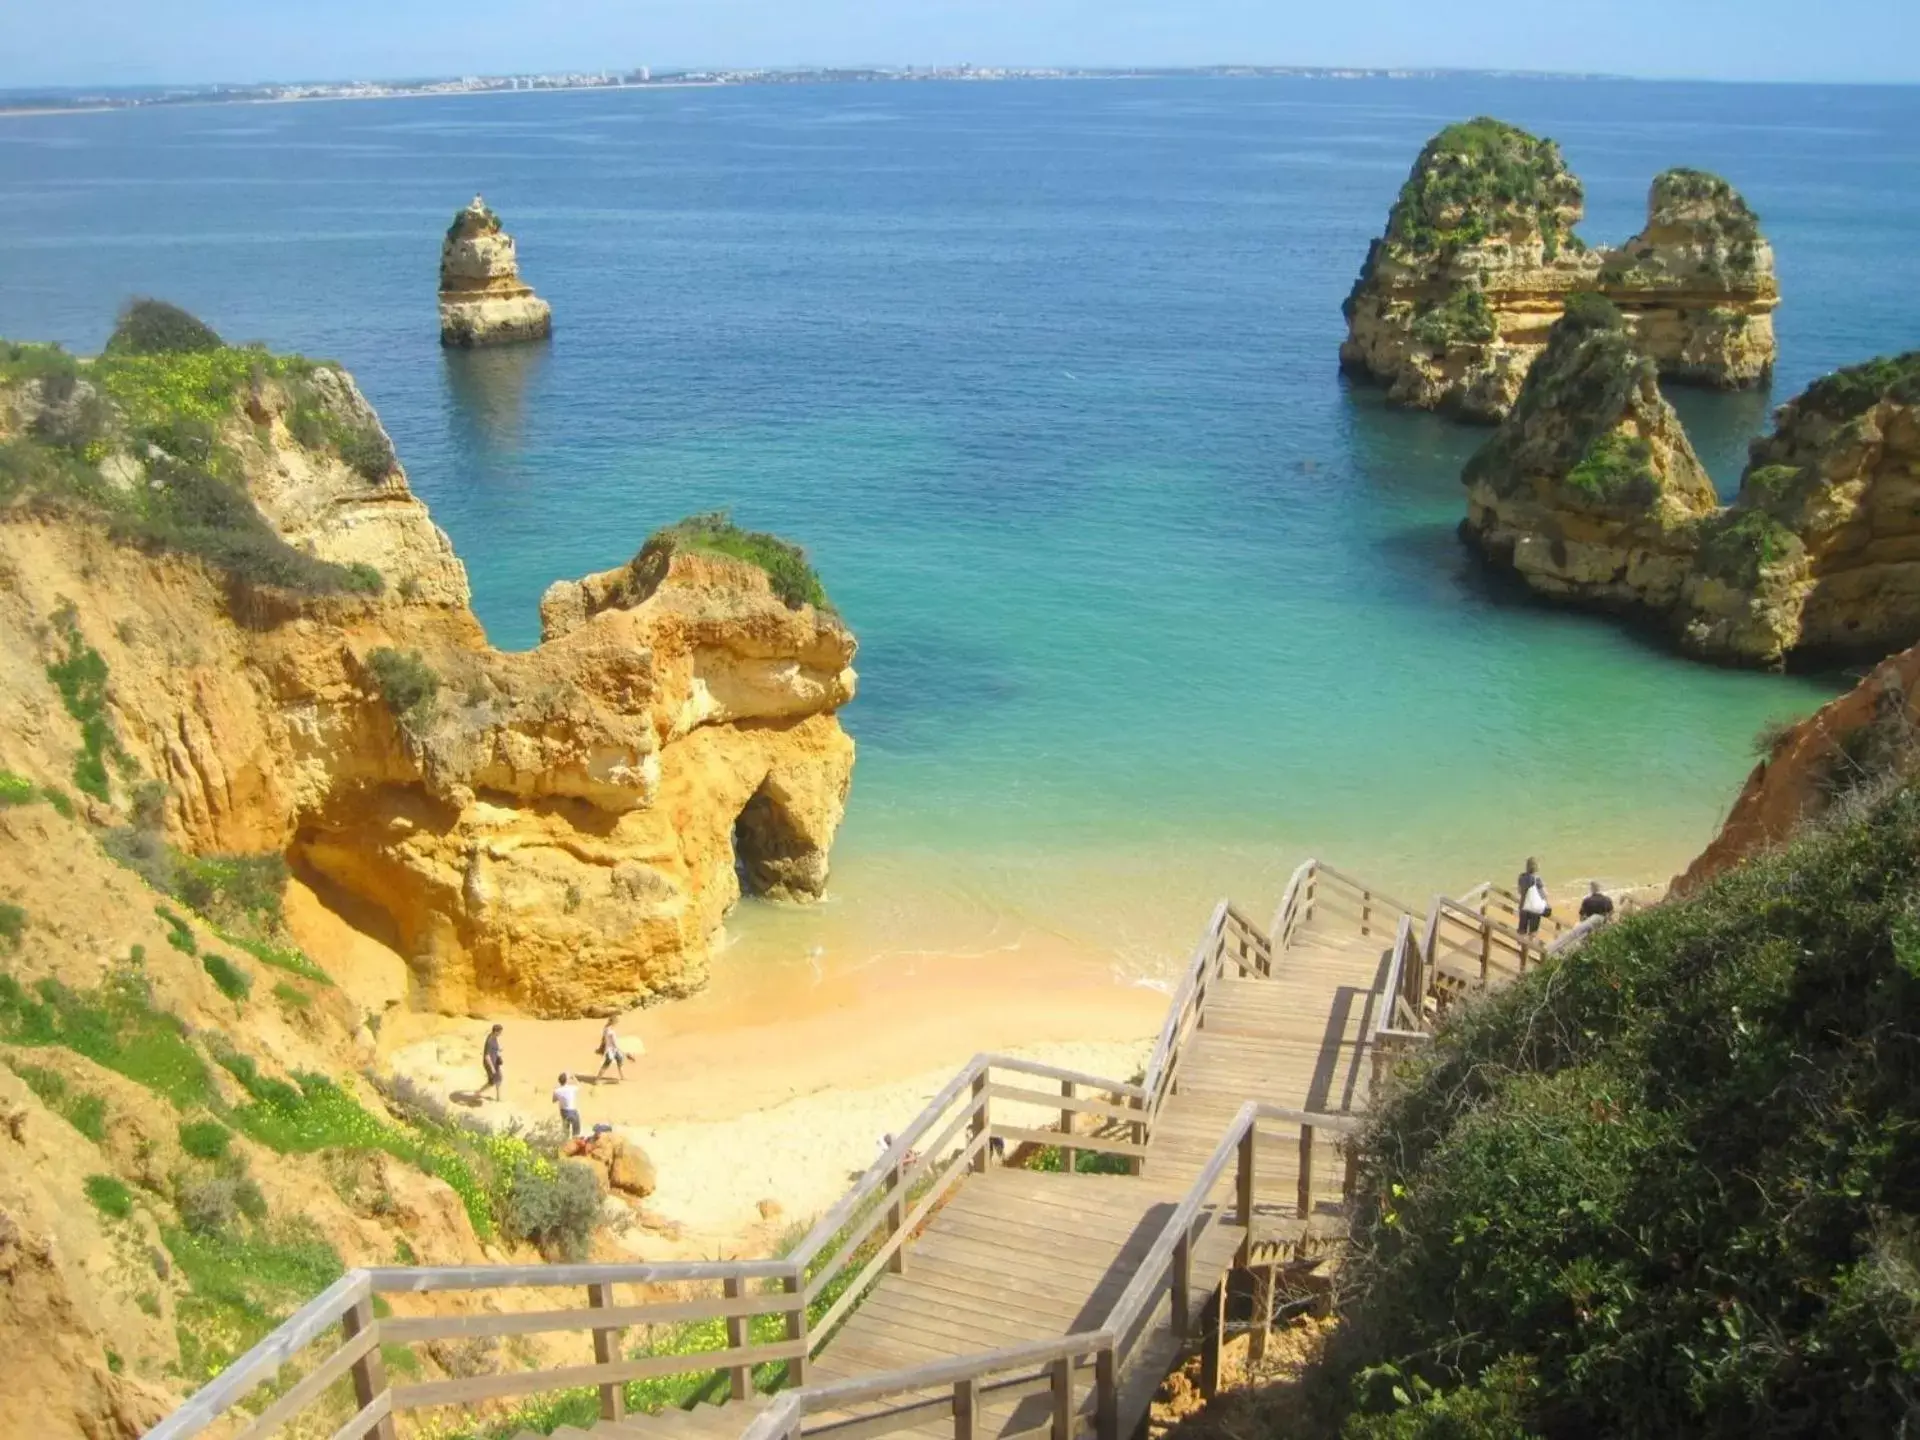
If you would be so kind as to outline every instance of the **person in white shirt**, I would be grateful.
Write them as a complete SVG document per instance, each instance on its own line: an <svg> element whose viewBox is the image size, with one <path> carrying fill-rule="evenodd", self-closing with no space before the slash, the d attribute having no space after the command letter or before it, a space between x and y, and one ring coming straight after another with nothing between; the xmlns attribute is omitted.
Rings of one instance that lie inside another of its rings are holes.
<svg viewBox="0 0 1920 1440"><path fill-rule="evenodd" d="M559 1083L552 1096L559 1109L560 1118L574 1139L581 1135L581 1121L577 1106L577 1085L569 1073L563 1072L559 1075Z"/></svg>

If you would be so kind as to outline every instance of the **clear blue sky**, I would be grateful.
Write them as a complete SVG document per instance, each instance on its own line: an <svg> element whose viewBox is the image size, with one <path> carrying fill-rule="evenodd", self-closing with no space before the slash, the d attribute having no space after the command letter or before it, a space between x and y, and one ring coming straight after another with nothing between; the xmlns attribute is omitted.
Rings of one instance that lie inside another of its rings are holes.
<svg viewBox="0 0 1920 1440"><path fill-rule="evenodd" d="M616 67L976 64L1082 65L1238 63L1578 70L1660 77L1920 83L1920 0L1368 0L734 0L0 0L0 86L365 78Z"/></svg>

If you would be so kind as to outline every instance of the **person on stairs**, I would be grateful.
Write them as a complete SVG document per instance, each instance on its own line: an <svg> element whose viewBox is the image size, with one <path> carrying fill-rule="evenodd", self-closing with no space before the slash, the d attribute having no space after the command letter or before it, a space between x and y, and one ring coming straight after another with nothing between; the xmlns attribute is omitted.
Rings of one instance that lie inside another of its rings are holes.
<svg viewBox="0 0 1920 1440"><path fill-rule="evenodd" d="M1552 913L1543 878L1539 873L1537 859L1529 856L1517 882L1519 901L1518 929L1522 935L1531 936L1539 932L1543 918Z"/></svg>
<svg viewBox="0 0 1920 1440"><path fill-rule="evenodd" d="M1590 893L1582 901L1579 913L1581 921L1597 918L1609 919L1615 914L1615 902L1605 894L1599 881L1595 880L1590 883Z"/></svg>

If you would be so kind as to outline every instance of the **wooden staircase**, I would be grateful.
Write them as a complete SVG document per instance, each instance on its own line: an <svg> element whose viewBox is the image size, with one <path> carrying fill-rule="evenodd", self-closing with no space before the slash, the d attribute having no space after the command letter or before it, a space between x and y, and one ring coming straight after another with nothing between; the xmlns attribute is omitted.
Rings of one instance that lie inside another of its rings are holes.
<svg viewBox="0 0 1920 1440"><path fill-rule="evenodd" d="M1197 1347L1215 1376L1230 1272L1264 1275L1263 1306L1279 1268L1311 1269L1338 1247L1352 1195L1351 1137L1385 1062L1399 1049L1424 1042L1433 1018L1461 988L1498 983L1544 958L1544 944L1518 935L1491 885L1415 912L1332 868L1310 860L1295 873L1268 930L1222 901L1182 977L1143 1079L1132 1083L986 1054L964 1067L789 1256L757 1261L353 1271L152 1431L150 1440L187 1440L223 1418L242 1421L234 1440L264 1440L288 1424L338 1440L397 1436L395 1416L425 1412L440 1424L507 1397L581 1387L597 1389L601 1418L592 1430L556 1429L566 1440L790 1440L898 1435L964 1440L1047 1432L1053 1440L1119 1440L1143 1423L1153 1392L1182 1355ZM380 1359L382 1345L561 1331L591 1339L593 1363L390 1386ZM625 1411L626 1381L697 1371L721 1375L728 1402L633 1416ZM455 1315L435 1310L434 1294L584 1288L586 1306ZM724 1319L726 1345L689 1354L633 1342L644 1326ZM1054 1172L1003 1164L1045 1145L1064 1157ZM239 1402L274 1378L275 1398L248 1417ZM1076 1173L1074 1157L1090 1153L1125 1173ZM376 1294L397 1313L375 1316Z"/></svg>

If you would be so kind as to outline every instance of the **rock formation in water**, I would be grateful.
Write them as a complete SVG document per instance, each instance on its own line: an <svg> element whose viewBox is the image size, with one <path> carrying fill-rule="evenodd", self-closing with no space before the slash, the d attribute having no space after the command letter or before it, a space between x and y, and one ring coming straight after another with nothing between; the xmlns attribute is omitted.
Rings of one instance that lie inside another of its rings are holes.
<svg viewBox="0 0 1920 1440"><path fill-rule="evenodd" d="M457 213L446 233L441 253L439 299L442 344L451 346L470 347L544 339L551 335L551 307L520 279L514 239L502 229L499 218L478 195L468 207Z"/></svg>
<svg viewBox="0 0 1920 1440"><path fill-rule="evenodd" d="M1794 656L1804 659L1879 658L1920 638L1920 350L1844 369L1820 380L1776 412L1773 433L1754 442L1735 503L1703 526L1698 558L1678 618L1683 645L1702 657L1769 666Z"/></svg>
<svg viewBox="0 0 1920 1440"><path fill-rule="evenodd" d="M1445 128L1424 147L1344 307L1349 333L1340 350L1343 369L1386 385L1393 402L1485 420L1496 420L1514 404L1525 372L1571 292L1593 287L1599 263L1572 230L1583 213L1583 192L1554 143L1485 117Z"/></svg>
<svg viewBox="0 0 1920 1440"><path fill-rule="evenodd" d="M849 786L854 749L834 714L854 694L853 641L796 551L711 518L651 542L631 566L550 592L543 643L522 653L491 650L470 608L463 567L408 485L380 425L343 371L248 350L103 358L82 366L43 346L0 353L0 765L40 782L80 785L98 824L124 825L139 801L169 842L194 854L282 854L407 959L415 1005L455 1013L508 1004L546 1015L602 1014L697 987L741 879L770 896L818 896ZM76 715L47 666L92 655L110 676L95 716Z"/></svg>
<svg viewBox="0 0 1920 1440"><path fill-rule="evenodd" d="M1615 302L1665 378L1724 387L1754 385L1769 375L1775 351L1771 313L1779 301L1770 252L1751 209L1725 181L1699 171L1669 170L1653 181L1645 230L1616 252L1591 252L1572 229L1582 215L1583 190L1554 143L1485 117L1443 129L1422 151L1343 309L1349 325L1340 360L1346 372L1386 385L1392 402L1492 422L1506 414L1567 300L1574 293L1597 290Z"/></svg>
<svg viewBox="0 0 1920 1440"><path fill-rule="evenodd" d="M1575 298L1527 375L1511 414L1465 467L1469 511L1462 533L1492 564L1513 571L1534 590L1552 598L1610 608L1668 613L1679 600L1692 564L1697 522L1718 509L1717 495L1673 410L1661 395L1654 361L1635 346L1616 307L1595 295Z"/></svg>
<svg viewBox="0 0 1920 1440"><path fill-rule="evenodd" d="M1780 301L1771 248L1760 232L1757 217L1737 191L1720 177L1692 169L1671 169L1655 178L1649 192L1647 224L1640 234L1603 256L1597 288L1626 312L1639 344L1655 361L1663 378L1719 388L1742 388L1758 384L1770 377L1777 350L1771 314Z"/></svg>
<svg viewBox="0 0 1920 1440"><path fill-rule="evenodd" d="M1490 561L1552 598L1658 617L1690 654L1725 663L1766 667L1796 662L1877 659L1920 639L1920 352L1870 362L1829 375L1777 411L1773 433L1754 441L1736 502L1722 509L1673 412L1659 394L1654 365L1609 303L1591 295L1574 301L1530 374L1512 413L1464 469L1469 511L1462 534Z"/></svg>

